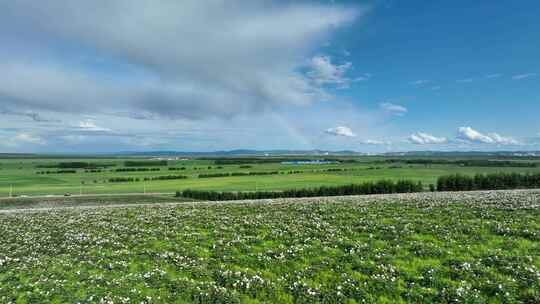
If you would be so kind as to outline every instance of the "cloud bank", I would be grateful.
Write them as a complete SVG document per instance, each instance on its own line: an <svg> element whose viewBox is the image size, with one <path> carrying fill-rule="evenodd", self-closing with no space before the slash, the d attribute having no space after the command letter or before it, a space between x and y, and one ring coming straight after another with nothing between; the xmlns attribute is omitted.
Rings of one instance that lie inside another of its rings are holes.
<svg viewBox="0 0 540 304"><path fill-rule="evenodd" d="M385 102L379 104L380 108L386 113L392 115L399 116L403 116L409 111L406 107L399 105L387 102Z"/></svg>
<svg viewBox="0 0 540 304"><path fill-rule="evenodd" d="M411 143L420 145L433 144L444 144L448 142L448 140L444 137L437 137L427 133L419 132L411 135L410 135L408 139Z"/></svg>
<svg viewBox="0 0 540 304"><path fill-rule="evenodd" d="M352 80L346 76L347 72L352 68L352 62L346 62L340 65L333 64L329 56L316 56L312 58L309 66L312 70L307 73L317 86L328 85L336 85L340 88L348 88Z"/></svg>
<svg viewBox="0 0 540 304"><path fill-rule="evenodd" d="M103 113L120 112L140 118L160 117L198 119L209 117L229 117L246 112L254 112L293 105L305 105L328 97L321 85L345 85L348 81L344 75L352 64L335 65L325 56L313 58L309 75L298 70L305 65L305 58L337 28L353 22L363 12L358 8L306 3L286 4L242 0L220 1L216 0L156 1L143 0L49 1L36 7L35 1L23 0L0 2L0 34L10 46L0 53L0 97L5 108L20 111L28 109L73 113Z"/></svg>
<svg viewBox="0 0 540 304"><path fill-rule="evenodd" d="M356 137L356 135L349 127L343 126L338 126L334 128L330 128L325 131L328 134L336 136L351 137Z"/></svg>
<svg viewBox="0 0 540 304"><path fill-rule="evenodd" d="M496 133L484 134L470 127L459 127L458 132L457 139L471 143L484 144L491 144L512 145L516 145L520 143L518 141L510 137L504 137Z"/></svg>

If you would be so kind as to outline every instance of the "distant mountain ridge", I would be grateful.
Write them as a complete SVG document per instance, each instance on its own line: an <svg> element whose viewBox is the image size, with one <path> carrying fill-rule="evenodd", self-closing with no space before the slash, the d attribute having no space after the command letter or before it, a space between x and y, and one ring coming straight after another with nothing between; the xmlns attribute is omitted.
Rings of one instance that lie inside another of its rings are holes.
<svg viewBox="0 0 540 304"><path fill-rule="evenodd" d="M117 155L134 156L176 156L197 157L228 156L232 157L237 156L249 156L254 157L258 156L262 157L269 156L370 156L383 156L438 157L471 157L476 156L511 157L533 157L540 156L540 151L419 151L397 152L375 153L367 153L349 150L333 151L329 150L262 150L239 149L235 150L204 152L161 151L122 152Z"/></svg>
<svg viewBox="0 0 540 304"><path fill-rule="evenodd" d="M19 153L0 153L0 158L55 158L70 157L74 158L95 157L101 158L114 157L195 157L247 157L308 156L324 157L325 156L371 156L394 157L540 157L540 151L417 151L397 152L375 153L367 153L349 150L342 150L336 151L315 149L313 150L287 150L283 149L269 150L235 149L237 150L226 150L206 152L165 150L161 151L127 151L103 153L47 153L43 154Z"/></svg>
<svg viewBox="0 0 540 304"><path fill-rule="evenodd" d="M297 156L308 155L314 156L337 155L346 155L357 156L368 155L365 153L347 150L337 151L315 150L261 150L239 149L234 150L229 150L206 152L197 152L175 151L152 151L130 152L120 152L115 154L119 155L134 156L189 156L196 157L227 156L281 156L288 155L292 156L299 155Z"/></svg>

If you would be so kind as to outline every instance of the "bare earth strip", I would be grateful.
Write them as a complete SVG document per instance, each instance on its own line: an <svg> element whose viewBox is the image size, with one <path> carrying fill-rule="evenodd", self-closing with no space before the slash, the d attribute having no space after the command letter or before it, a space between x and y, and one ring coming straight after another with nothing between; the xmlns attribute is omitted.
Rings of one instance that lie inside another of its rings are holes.
<svg viewBox="0 0 540 304"><path fill-rule="evenodd" d="M540 208L540 189L532 190L508 190L486 191L421 193L371 195L351 196L321 197L249 200L235 201L189 202L175 202L137 203L136 201L128 203L114 203L98 205L62 206L60 202L56 206L29 208L19 207L0 210L0 214L6 214L55 211L68 210L83 210L109 208L139 208L160 207L191 206L195 207L200 206L232 204L238 205L245 204L276 204L303 203L326 203L330 202L335 203L349 203L354 202L360 204L383 203L392 203L401 202L409 205L413 204L422 207L428 204L432 206L441 205L446 205L456 203L468 204L474 207L482 207L512 209L533 209ZM100 195L101 198L106 195Z"/></svg>

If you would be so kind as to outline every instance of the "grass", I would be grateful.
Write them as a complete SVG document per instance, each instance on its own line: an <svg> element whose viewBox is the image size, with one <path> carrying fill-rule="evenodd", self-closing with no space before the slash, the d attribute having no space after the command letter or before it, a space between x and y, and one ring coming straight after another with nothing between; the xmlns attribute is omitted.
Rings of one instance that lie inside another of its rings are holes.
<svg viewBox="0 0 540 304"><path fill-rule="evenodd" d="M171 206L53 210L44 212L0 214L0 302L5 303L135 303L451 303L540 303L540 210L537 205L540 195L539 191L418 194L316 199L279 200L272 203L252 202L218 204L206 203Z"/></svg>
<svg viewBox="0 0 540 304"><path fill-rule="evenodd" d="M160 172L112 172L108 169L101 173L85 173L80 168L76 174L57 174L39 175L35 172L46 170L36 167L40 165L74 161L86 161L95 163L116 164L112 169L123 167L124 159L119 158L109 159L50 159L44 158L0 159L0 197L8 197L12 186L14 195L40 195L69 193L74 194L137 193L142 193L145 187L147 192L172 192L188 188L206 190L239 191L262 190L285 190L283 189L339 185L384 179L408 179L421 181L426 185L434 182L438 176L453 173L467 174L505 172L540 172L540 168L482 167L463 167L455 165L413 165L397 164L401 168L394 168L395 164L376 163L380 158L357 157L355 163L315 165L252 164L252 168L242 168L238 165L224 165L221 170L209 160L169 161L169 167L187 167L184 171L170 171L164 166ZM197 178L199 174L226 172L251 172L267 171L302 171L302 174L286 174L263 176L244 176L201 179ZM156 181L121 183L108 183L108 179L114 177L135 177L139 178L178 174L186 175L189 179L181 180ZM324 171L333 168L345 169L348 171L332 172Z"/></svg>

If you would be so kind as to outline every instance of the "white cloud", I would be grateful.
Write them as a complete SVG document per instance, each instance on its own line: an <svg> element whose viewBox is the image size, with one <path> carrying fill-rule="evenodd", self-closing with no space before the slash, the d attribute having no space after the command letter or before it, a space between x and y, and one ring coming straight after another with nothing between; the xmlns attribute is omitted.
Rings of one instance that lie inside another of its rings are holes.
<svg viewBox="0 0 540 304"><path fill-rule="evenodd" d="M520 144L520 142L510 137L504 137L496 133L490 133L489 135L497 144L508 145L516 145Z"/></svg>
<svg viewBox="0 0 540 304"><path fill-rule="evenodd" d="M444 144L448 142L447 138L441 137L437 137L430 134L421 132L417 132L409 136L408 140L412 143L420 145L433 144Z"/></svg>
<svg viewBox="0 0 540 304"><path fill-rule="evenodd" d="M369 139L365 139L367 140L363 140L359 143L367 145L389 145L392 143L388 141L377 140Z"/></svg>
<svg viewBox="0 0 540 304"><path fill-rule="evenodd" d="M462 83L469 83L473 82L473 79L471 78L468 78L464 79L460 79L455 82Z"/></svg>
<svg viewBox="0 0 540 304"><path fill-rule="evenodd" d="M307 74L318 86L327 85L337 85L344 88L348 87L351 81L350 78L346 77L346 73L352 68L352 62L346 62L340 65L333 64L329 56L316 56L311 59L309 67L310 66L311 70Z"/></svg>
<svg viewBox="0 0 540 304"><path fill-rule="evenodd" d="M42 138L36 135L30 133L24 132L20 132L15 135L11 140L14 145L17 145L22 143L29 144L42 145L46 144L46 141Z"/></svg>
<svg viewBox="0 0 540 304"><path fill-rule="evenodd" d="M349 127L343 126L338 126L334 128L330 128L325 131L328 135L329 134L336 136L351 137L356 137L356 135Z"/></svg>
<svg viewBox="0 0 540 304"><path fill-rule="evenodd" d="M485 75L485 78L491 79L495 78L499 78L504 75L500 74L501 73L493 73L495 74L491 74Z"/></svg>
<svg viewBox="0 0 540 304"><path fill-rule="evenodd" d="M363 75L355 78L354 80L355 82L364 81L370 80L372 76L372 74L368 73L364 73Z"/></svg>
<svg viewBox="0 0 540 304"><path fill-rule="evenodd" d="M428 80L417 80L410 83L411 84L416 86L420 86L430 83L430 81Z"/></svg>
<svg viewBox="0 0 540 304"><path fill-rule="evenodd" d="M100 132L98 131L105 132L110 132L111 130L112 129L97 126L94 120L90 119L85 119L87 120L80 121L77 127L85 131L89 131Z"/></svg>
<svg viewBox="0 0 540 304"><path fill-rule="evenodd" d="M489 144L494 143L494 140L490 137L475 130L470 127L460 127L458 130L458 134L457 138L460 139L472 142L481 143L487 143Z"/></svg>
<svg viewBox="0 0 540 304"><path fill-rule="evenodd" d="M379 104L380 108L387 113L392 115L401 116L405 115L408 111L408 109L403 106L391 103L385 102Z"/></svg>
<svg viewBox="0 0 540 304"><path fill-rule="evenodd" d="M484 134L470 127L459 127L458 132L457 139L462 140L473 143L490 144L513 145L519 144L518 141L510 137L504 137L496 133Z"/></svg>
<svg viewBox="0 0 540 304"><path fill-rule="evenodd" d="M204 1L194 0L153 2L145 0L49 1L37 4L32 0L0 1L0 36L10 40L9 48L23 48L24 52L4 48L0 55L0 97L9 109L94 114L123 112L134 113L139 117L159 117L199 119L213 117L227 117L295 105L306 105L329 97L320 86L324 84L346 85L345 73L352 63L335 66L321 57L314 61L319 77L316 82L301 71L308 56L339 27L352 23L364 11L360 7L327 5L307 2L289 4L259 0ZM107 73L95 68L97 62L105 62Z"/></svg>
<svg viewBox="0 0 540 304"><path fill-rule="evenodd" d="M537 75L536 73L526 73L524 74L520 74L512 76L512 79L515 80L521 80L533 77Z"/></svg>

